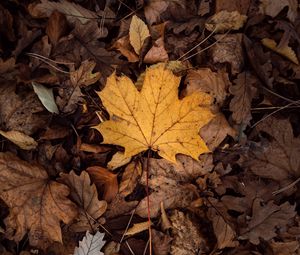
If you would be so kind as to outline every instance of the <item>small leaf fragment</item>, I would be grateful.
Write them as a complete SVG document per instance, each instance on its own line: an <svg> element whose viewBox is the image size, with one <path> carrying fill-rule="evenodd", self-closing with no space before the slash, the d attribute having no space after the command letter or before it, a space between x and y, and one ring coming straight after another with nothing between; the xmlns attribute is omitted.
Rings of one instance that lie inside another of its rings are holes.
<svg viewBox="0 0 300 255"><path fill-rule="evenodd" d="M148 28L146 24L139 18L135 15L132 18L130 25L129 32L129 38L130 42L136 53L137 54L139 55L144 42L146 39L146 38L150 36L150 33Z"/></svg>
<svg viewBox="0 0 300 255"><path fill-rule="evenodd" d="M37 95L43 105L49 112L59 114L59 111L54 99L53 90L52 88L47 88L44 86L35 82L32 82L32 84L34 91Z"/></svg>
<svg viewBox="0 0 300 255"><path fill-rule="evenodd" d="M147 221L145 222L137 223L132 226L134 227L129 228L125 234L125 236L135 235L136 234L144 231L148 229L149 227L149 222Z"/></svg>
<svg viewBox="0 0 300 255"><path fill-rule="evenodd" d="M0 134L24 150L31 150L36 149L36 148L38 144L33 138L19 131L13 131L15 130L5 132L5 131L0 130Z"/></svg>

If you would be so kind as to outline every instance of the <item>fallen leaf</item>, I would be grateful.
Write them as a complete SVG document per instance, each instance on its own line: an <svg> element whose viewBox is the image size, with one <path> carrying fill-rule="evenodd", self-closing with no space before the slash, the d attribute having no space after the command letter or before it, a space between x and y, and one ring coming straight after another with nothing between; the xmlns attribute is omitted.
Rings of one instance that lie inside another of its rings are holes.
<svg viewBox="0 0 300 255"><path fill-rule="evenodd" d="M123 174L122 177L120 184L119 191L120 194L125 197L131 193L132 193L136 186L138 181L138 179L142 174L142 167L140 162L138 161L132 161L131 163L127 165Z"/></svg>
<svg viewBox="0 0 300 255"><path fill-rule="evenodd" d="M144 8L145 17L146 17L148 23L151 25L154 23L159 21L160 19L160 15L168 8L169 4L169 2L165 0L158 1L154 0L149 0L151 1L148 1L146 6Z"/></svg>
<svg viewBox="0 0 300 255"><path fill-rule="evenodd" d="M154 229L151 229L152 233L153 251L154 249L155 254L166 255L170 254L170 249L172 238L168 235L158 231Z"/></svg>
<svg viewBox="0 0 300 255"><path fill-rule="evenodd" d="M286 1L276 0L260 0L261 3L260 4L259 8L261 13L268 15L274 18L276 16L286 7L288 7L287 17L288 17L291 22L294 22L297 16L298 3L297 0L290 0Z"/></svg>
<svg viewBox="0 0 300 255"><path fill-rule="evenodd" d="M108 206L107 210L105 214L105 218L114 218L121 215L122 216L129 213L137 207L138 201L126 201L123 195L117 194L117 195L113 200L112 202L108 204Z"/></svg>
<svg viewBox="0 0 300 255"><path fill-rule="evenodd" d="M190 217L182 212L177 210L175 210L170 218L172 225L173 240L171 244L171 250L170 255L186 255L206 253L207 247L206 241L200 232L198 228L196 223L192 221Z"/></svg>
<svg viewBox="0 0 300 255"><path fill-rule="evenodd" d="M217 13L223 10L226 10L230 12L234 11L238 11L239 13L247 15L249 7L251 0L233 0L229 2L230 1L224 0L217 0L216 3L215 10Z"/></svg>
<svg viewBox="0 0 300 255"><path fill-rule="evenodd" d="M100 74L99 72L93 73L92 72L96 65L97 64L93 61L86 60L82 62L80 67L75 71L71 71L70 74L70 78L71 82L74 87L77 86L81 87L82 86L88 86L93 84L99 80L101 75Z"/></svg>
<svg viewBox="0 0 300 255"><path fill-rule="evenodd" d="M252 118L251 111L251 102L253 98L256 94L257 90L254 85L257 83L257 79L249 72L238 73L237 79L234 82L235 85L231 85L229 89L230 92L233 96L232 100L231 100L229 108L232 113L232 117L234 121L238 124L243 124L241 125L247 126Z"/></svg>
<svg viewBox="0 0 300 255"><path fill-rule="evenodd" d="M14 23L13 21L14 21L13 17L10 12L1 5L0 8L0 31L1 37L3 37L7 39L11 42L15 41L15 36L13 27Z"/></svg>
<svg viewBox="0 0 300 255"><path fill-rule="evenodd" d="M70 198L78 205L79 209L79 213L75 223L71 224L71 229L76 232L93 231L98 227L97 224L99 224L99 220L106 210L107 206L106 201L101 200L100 202L98 199L98 195L96 187L94 184L91 184L90 178L87 172L83 171L81 172L80 176L76 175L73 170L68 174L62 173L59 180L65 184L69 187L71 191Z"/></svg>
<svg viewBox="0 0 300 255"><path fill-rule="evenodd" d="M79 247L76 247L73 255L104 255L104 253L100 251L105 244L106 243L103 239L105 234L98 231L97 231L95 235L91 234L87 231L86 234L82 240L83 241L79 241Z"/></svg>
<svg viewBox="0 0 300 255"><path fill-rule="evenodd" d="M161 62L167 62L169 59L167 51L165 49L164 45L164 41L162 37L155 41L153 46L152 47L147 53L144 58L144 61L142 62L146 63L153 64Z"/></svg>
<svg viewBox="0 0 300 255"><path fill-rule="evenodd" d="M15 60L16 62L15 58L11 57L4 61L1 57L0 62L0 76L1 78L2 74L3 74L13 71L15 68Z"/></svg>
<svg viewBox="0 0 300 255"><path fill-rule="evenodd" d="M111 202L114 199L118 192L118 187L117 174L114 174L106 169L99 166L91 166L86 169L86 170L89 174L90 175L92 180L96 185L98 189L100 189L104 186L104 192L103 197L107 202Z"/></svg>
<svg viewBox="0 0 300 255"><path fill-rule="evenodd" d="M62 112L67 113L72 113L77 109L78 105L79 104L84 102L83 95L79 86L74 87L69 83L59 89L59 97L57 97L56 101L58 106Z"/></svg>
<svg viewBox="0 0 300 255"><path fill-rule="evenodd" d="M7 234L9 238L17 242L21 241L28 229L29 231L29 239L30 245L45 249L53 242L62 242L62 238L60 226L60 220L66 224L70 223L77 214L76 206L67 198L69 191L68 187L63 184L50 180L45 170L40 166L26 162L11 154L7 153L0 153L0 196L10 209L10 214L4 221L6 226Z"/></svg>
<svg viewBox="0 0 300 255"><path fill-rule="evenodd" d="M98 17L96 13L84 8L80 5L75 3L69 2L66 0L61 0L58 2L54 2L46 0L41 0L41 3L37 4L30 4L28 7L29 12L33 17L37 18L41 18L50 17L53 11L57 11L63 13L71 24L73 24L78 20L83 24L89 23L90 19L97 19Z"/></svg>
<svg viewBox="0 0 300 255"><path fill-rule="evenodd" d="M239 238L243 240L248 238L250 242L256 245L258 245L260 242L259 238L263 238L266 242L277 236L276 231L277 229L284 228L288 223L290 219L291 219L296 215L295 206L292 206L287 202L279 206L274 204L273 201L271 201L264 205L262 199L258 198L254 200L253 205L252 217L248 224L247 228L243 228L241 229Z"/></svg>
<svg viewBox="0 0 300 255"><path fill-rule="evenodd" d="M122 55L123 55L127 58L129 62L137 62L139 61L139 57L138 56L134 51L134 50L131 45L129 40L129 36L128 35L120 38L114 43L112 47L120 51Z"/></svg>
<svg viewBox="0 0 300 255"><path fill-rule="evenodd" d="M219 71L220 72L214 72L209 68L203 68L195 70L189 70L186 77L185 82L187 86L183 93L184 96L190 95L196 91L208 93L215 98L219 105L222 105L228 93L228 88L231 83L229 80L227 73Z"/></svg>
<svg viewBox="0 0 300 255"><path fill-rule="evenodd" d="M241 46L242 38L242 34L229 34L224 37L224 35L218 35L214 36L215 38L218 42L215 46L212 47L212 57L213 61L215 64L220 63L229 63L231 66L231 73L233 74L237 74L241 72L244 66L244 59L243 50Z"/></svg>
<svg viewBox="0 0 300 255"><path fill-rule="evenodd" d="M208 108L211 103L211 98L206 94L198 92L181 100L178 99L178 87L180 78L178 78L162 64L147 69L142 90L138 92L131 80L125 76L121 77L117 77L115 73L109 77L105 88L98 94L111 117L111 120L101 123L95 127L104 137L104 143L109 144L116 144L125 147L124 157L131 157L143 151L150 149L157 151L159 155L173 162L176 162L175 155L179 153L189 155L197 160L200 153L209 152L208 148L198 134L198 130L213 118L213 115Z"/></svg>
<svg viewBox="0 0 300 255"><path fill-rule="evenodd" d="M216 32L216 33L220 32L224 32L228 30L238 30L243 27L247 19L247 15L242 15L237 11L233 11L231 12L224 10L217 13L213 16L206 22L205 27L207 30Z"/></svg>
<svg viewBox="0 0 300 255"><path fill-rule="evenodd" d="M137 54L139 55L142 47L147 37L148 38L150 35L150 33L148 28L146 24L139 18L135 15L132 18L130 25L129 32L129 38L130 42L136 53Z"/></svg>
<svg viewBox="0 0 300 255"><path fill-rule="evenodd" d="M268 38L264 38L263 40L262 38L262 44L268 48L285 57L294 63L298 65L299 65L299 62L297 57L296 54L292 48L287 45L283 47L278 47L276 42L273 40Z"/></svg>
<svg viewBox="0 0 300 255"><path fill-rule="evenodd" d="M131 161L131 157L126 157L124 153L120 152L118 152L114 154L112 158L108 163L107 165L108 169L113 170L114 170L129 163Z"/></svg>
<svg viewBox="0 0 300 255"><path fill-rule="evenodd" d="M0 134L24 150L31 150L36 149L36 148L38 145L38 143L31 137L19 131L4 131L0 130Z"/></svg>
<svg viewBox="0 0 300 255"><path fill-rule="evenodd" d="M146 230L148 230L149 226L149 222L147 220L146 222L136 223L130 228L128 229L124 235L127 236L134 235L138 233L142 232Z"/></svg>
<svg viewBox="0 0 300 255"><path fill-rule="evenodd" d="M56 11L53 11L49 18L46 29L46 32L51 42L54 46L58 43L59 39L66 33L67 29L67 21L65 15L55 10Z"/></svg>
<svg viewBox="0 0 300 255"><path fill-rule="evenodd" d="M297 249L299 249L300 245L298 241L280 242L275 242L273 239L270 244L274 253L274 255L294 255L299 253L296 253Z"/></svg>
<svg viewBox="0 0 300 255"><path fill-rule="evenodd" d="M111 149L107 147L103 146L95 145L96 144L91 144L81 143L80 146L80 150L82 151L94 153L102 153L110 151Z"/></svg>
<svg viewBox="0 0 300 255"><path fill-rule="evenodd" d="M32 82L32 84L34 91L37 95L41 102L44 106L49 112L59 114L59 111L54 99L53 90L52 88L48 88L42 85L35 82Z"/></svg>

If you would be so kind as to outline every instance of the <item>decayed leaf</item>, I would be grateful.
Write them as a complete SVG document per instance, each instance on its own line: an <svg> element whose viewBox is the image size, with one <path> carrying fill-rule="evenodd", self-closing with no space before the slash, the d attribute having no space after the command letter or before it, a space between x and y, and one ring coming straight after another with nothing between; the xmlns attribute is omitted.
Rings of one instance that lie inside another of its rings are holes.
<svg viewBox="0 0 300 255"><path fill-rule="evenodd" d="M170 255L185 255L198 254L205 253L208 247L204 238L201 234L198 228L196 223L192 221L188 215L184 215L184 213L177 210L176 209L170 219L172 223L172 228L173 226L172 232L174 237L171 246L171 250Z"/></svg>
<svg viewBox="0 0 300 255"><path fill-rule="evenodd" d="M246 163L256 175L266 178L274 180L279 183L281 187L287 186L297 180L300 176L300 162L299 158L300 152L300 138L295 138L293 134L293 130L291 125L288 120L282 120L269 117L256 127L257 131L262 131L267 133L272 136L272 139L264 151L253 149ZM293 185L288 191L295 191L295 187Z"/></svg>
<svg viewBox="0 0 300 255"><path fill-rule="evenodd" d="M149 226L149 222L147 221L145 222L137 223L132 226L132 227L128 229L124 235L127 236L134 235L138 233L142 232L146 230L148 230Z"/></svg>
<svg viewBox="0 0 300 255"><path fill-rule="evenodd" d="M152 233L153 249L156 255L157 254L164 255L168 255L170 251L170 244L172 240L172 238L168 235L158 231L154 229L151 229Z"/></svg>
<svg viewBox="0 0 300 255"><path fill-rule="evenodd" d="M54 99L53 90L52 88L47 88L42 85L35 82L32 82L32 84L34 91L37 95L39 98L41 102L49 112L59 114L59 111Z"/></svg>
<svg viewBox="0 0 300 255"><path fill-rule="evenodd" d="M105 234L98 231L97 231L95 235L90 234L88 231L87 231L85 236L84 236L83 240L79 242L79 247L76 247L74 251L74 255L104 255L104 253L100 251L105 244L105 242L103 239Z"/></svg>
<svg viewBox="0 0 300 255"><path fill-rule="evenodd" d="M111 116L111 120L101 123L95 127L104 137L104 143L111 144L116 144L125 147L125 157L129 157L146 150L151 149L158 152L159 155L175 163L176 161L175 155L179 153L189 155L197 160L200 153L204 153L209 151L204 142L198 134L199 129L212 119L213 115L208 108L211 103L211 97L206 94L198 92L181 100L178 99L178 86L180 79L174 75L162 64L147 69L142 90L138 92L131 80L125 76L119 77L114 74L108 78L107 84L103 91L98 93L104 105Z"/></svg>
<svg viewBox="0 0 300 255"><path fill-rule="evenodd" d="M77 215L77 211L76 206L66 197L70 194L68 187L64 185L49 179L46 171L40 166L34 165L21 160L12 154L6 153L0 153L0 196L10 208L10 214L5 220L8 237L18 242L23 238L27 230L29 230L29 241L31 245L44 249L48 247L51 242L62 242L62 238L60 226L60 220L67 224Z"/></svg>
<svg viewBox="0 0 300 255"><path fill-rule="evenodd" d="M139 61L139 57L138 56L134 51L134 50L130 44L129 39L129 35L122 37L117 40L113 45L112 47L115 48L120 51L122 55L123 55L127 58L129 62L137 62Z"/></svg>
<svg viewBox="0 0 300 255"><path fill-rule="evenodd" d="M300 248L300 245L298 241L280 242L275 242L273 239L270 244L274 253L274 255L293 255L298 254L296 250Z"/></svg>
<svg viewBox="0 0 300 255"><path fill-rule="evenodd" d="M288 7L288 11L287 16L291 22L294 22L297 16L298 2L297 0L289 0L285 1L277 0L260 0L261 3L259 7L261 13L268 15L274 18L274 17L278 15L280 11L284 9L287 5Z"/></svg>
<svg viewBox="0 0 300 255"><path fill-rule="evenodd" d="M97 64L93 61L86 60L82 62L81 65L78 70L70 72L70 79L73 86L88 86L93 84L99 80L101 75L100 74L99 72L93 73L92 72L96 65Z"/></svg>
<svg viewBox="0 0 300 255"><path fill-rule="evenodd" d="M134 189L137 184L138 178L141 176L142 172L142 167L140 162L138 161L134 161L127 165L123 174L122 177L119 189L119 193L123 195L124 197L128 195L133 192Z"/></svg>
<svg viewBox="0 0 300 255"><path fill-rule="evenodd" d="M250 242L256 245L258 245L260 241L259 238L262 238L267 241L271 240L274 237L276 237L276 229L285 227L289 222L290 219L296 215L295 206L291 205L287 202L279 206L274 204L273 201L268 202L267 204L263 205L263 201L259 198L254 200L253 205L252 217L249 223L247 228L242 228L241 231L240 239L249 239Z"/></svg>
<svg viewBox="0 0 300 255"><path fill-rule="evenodd" d="M154 64L160 62L164 62L168 61L169 58L166 50L164 46L164 41L162 37L160 38L159 38L155 41L153 46L147 53L144 58L144 63Z"/></svg>
<svg viewBox="0 0 300 255"><path fill-rule="evenodd" d="M58 43L59 39L64 35L67 30L67 21L65 15L57 11L53 11L49 18L46 29L46 32L51 42L54 46Z"/></svg>
<svg viewBox="0 0 300 255"><path fill-rule="evenodd" d="M69 174L61 174L60 181L67 185L71 189L71 193L70 198L78 205L79 209L79 213L76 222L71 225L72 230L77 232L92 231L97 228L97 222L104 213L107 207L106 201L98 201L98 194L95 185L91 183L88 173L84 171L81 172L80 176L76 175L72 170ZM93 229L90 228L95 226L95 228Z"/></svg>
<svg viewBox="0 0 300 255"><path fill-rule="evenodd" d="M187 84L187 88L184 91L184 95L191 95L194 91L199 91L211 94L221 106L224 101L228 93L227 91L230 84L231 84L228 77L228 74L224 72L214 72L209 68L202 68L195 70L189 70L186 77L185 84Z"/></svg>
<svg viewBox="0 0 300 255"><path fill-rule="evenodd" d="M148 0L146 7L145 5L144 10L145 16L149 24L151 25L156 22L160 20L160 15L166 10L169 5L169 2L166 0L159 0L161 1L154 0L150 0L149 2Z"/></svg>
<svg viewBox="0 0 300 255"><path fill-rule="evenodd" d="M75 3L69 2L66 0L61 0L58 2L54 2L46 0L41 0L41 3L40 3L36 5L29 5L28 9L29 9L30 14L34 17L39 18L49 17L54 10L58 11L64 14L69 22L74 24L78 19L82 24L86 24L87 23L92 19L97 19L98 17L96 13L84 8L81 6Z"/></svg>
<svg viewBox="0 0 300 255"><path fill-rule="evenodd" d="M267 47L279 54L287 58L294 63L298 65L299 65L299 62L297 57L293 49L287 45L282 47L278 47L276 42L273 40L268 38L264 38L263 40L262 38L262 44Z"/></svg>
<svg viewBox="0 0 300 255"><path fill-rule="evenodd" d="M139 18L135 15L132 18L130 25L129 32L129 38L130 42L136 53L138 56L146 38L150 36L149 30L146 24Z"/></svg>
<svg viewBox="0 0 300 255"><path fill-rule="evenodd" d="M234 11L230 12L224 10L217 13L208 20L205 25L206 29L210 31L219 32L223 32L227 30L237 30L241 28L247 20L247 16L245 15L241 15L238 11Z"/></svg>
<svg viewBox="0 0 300 255"><path fill-rule="evenodd" d="M33 138L21 132L17 131L4 131L0 130L0 134L18 146L22 149L27 150L31 150L36 149L36 148L38 144Z"/></svg>
<svg viewBox="0 0 300 255"><path fill-rule="evenodd" d="M117 174L114 174L106 169L99 166L93 166L87 168L87 171L91 177L92 181L96 184L97 188L102 189L100 188L104 187L104 192L103 197L107 202L111 202L114 199L118 192L118 187Z"/></svg>
<svg viewBox="0 0 300 255"><path fill-rule="evenodd" d="M252 117L251 114L251 102L257 91L254 86L257 81L249 72L244 72L239 74L236 80L234 81L235 85L230 86L229 92L234 96L230 103L229 109L233 112L232 117L234 121L238 124L248 125Z"/></svg>

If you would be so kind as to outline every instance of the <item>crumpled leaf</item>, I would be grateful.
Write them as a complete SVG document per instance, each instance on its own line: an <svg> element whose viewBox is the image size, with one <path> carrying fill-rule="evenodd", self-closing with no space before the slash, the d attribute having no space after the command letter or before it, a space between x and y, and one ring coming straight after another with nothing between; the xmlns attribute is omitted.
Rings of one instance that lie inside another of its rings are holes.
<svg viewBox="0 0 300 255"><path fill-rule="evenodd" d="M231 85L229 89L230 92L233 96L232 100L231 100L229 108L232 113L232 117L234 121L238 124L248 125L252 119L251 110L251 102L257 91L257 90L254 86L257 82L254 76L253 76L248 72L238 73L237 79L234 81L235 85Z"/></svg>
<svg viewBox="0 0 300 255"><path fill-rule="evenodd" d="M276 205L271 201L264 205L261 200L262 199L258 198L254 200L253 205L252 217L248 224L247 228L242 228L240 233L242 234L238 237L241 239L249 239L250 242L256 245L258 245L260 241L259 238L263 238L264 240L268 241L277 236L276 231L279 227L279 229L284 227L288 224L290 219L296 215L295 207L286 202L280 206Z"/></svg>
<svg viewBox="0 0 300 255"><path fill-rule="evenodd" d="M120 51L122 55L123 55L127 58L129 62L137 62L139 61L139 57L138 56L134 51L134 50L131 45L129 40L129 36L128 35L120 38L114 43L112 47Z"/></svg>
<svg viewBox="0 0 300 255"><path fill-rule="evenodd" d="M95 185L91 183L90 178L87 172L83 171L81 172L80 176L76 175L73 170L68 174L62 173L61 176L60 181L67 185L70 188L71 192L70 198L78 205L79 209L79 213L75 223L71 225L72 230L77 232L92 231L96 229L98 222L97 222L104 213L106 211L107 205L106 201L103 200L99 201L98 198L98 193ZM95 228L91 230L91 226Z"/></svg>
<svg viewBox="0 0 300 255"><path fill-rule="evenodd" d="M148 230L149 226L149 222L147 220L146 222L136 223L130 228L128 229L124 235L127 236L134 235L138 233L142 232L146 230Z"/></svg>
<svg viewBox="0 0 300 255"><path fill-rule="evenodd" d="M146 24L139 18L135 15L132 18L130 25L129 32L129 38L130 42L136 53L138 56L140 53L140 51L146 39L146 38L150 36L150 33L148 28Z"/></svg>
<svg viewBox="0 0 300 255"><path fill-rule="evenodd" d="M168 54L164 46L164 41L162 36L155 41L153 46L152 47L147 53L144 58L144 63L154 64L156 63L163 62L167 62L169 58L168 55Z"/></svg>
<svg viewBox="0 0 300 255"><path fill-rule="evenodd" d="M239 30L245 23L247 19L247 16L241 14L237 11L233 11L231 12L224 10L217 13L213 16L206 22L205 26L207 30L216 32L216 33L220 32L224 32L228 30Z"/></svg>
<svg viewBox="0 0 300 255"><path fill-rule="evenodd" d="M58 2L54 2L46 0L41 0L41 3L40 3L36 5L29 5L28 9L31 15L36 18L43 18L48 17L51 15L54 10L58 11L64 14L69 22L73 24L78 20L83 24L89 23L88 22L92 19L97 19L98 17L96 13L84 8L80 5L75 3L69 2L66 0L61 0Z"/></svg>
<svg viewBox="0 0 300 255"><path fill-rule="evenodd" d="M38 144L33 138L19 131L13 131L15 130L9 131L4 131L0 130L0 134L18 146L22 149L27 150L31 150L36 149L36 148Z"/></svg>
<svg viewBox="0 0 300 255"><path fill-rule="evenodd" d="M104 233L100 233L98 230L95 235L90 234L87 230L86 234L82 240L83 241L79 241L79 247L76 247L73 255L104 255L104 253L100 251L105 244L106 243L103 239L105 235Z"/></svg>
<svg viewBox="0 0 300 255"><path fill-rule="evenodd" d="M264 38L263 40L262 38L262 44L268 48L285 57L294 63L298 65L299 65L299 62L297 57L293 49L287 45L286 45L282 47L278 47L276 42L273 40L268 38Z"/></svg>
<svg viewBox="0 0 300 255"><path fill-rule="evenodd" d="M172 225L173 240L171 246L171 250L170 255L184 255L199 254L206 253L207 247L208 249L205 238L201 234L198 228L196 223L192 221L190 217L182 212L177 210L175 210L170 218Z"/></svg>
<svg viewBox="0 0 300 255"><path fill-rule="evenodd" d="M44 86L38 83L34 82L32 82L32 84L34 91L37 95L44 106L49 112L59 114L59 111L57 105L56 105L53 93L53 88L47 88Z"/></svg>
<svg viewBox="0 0 300 255"><path fill-rule="evenodd" d="M147 69L142 90L138 92L131 80L125 76L119 77L114 74L108 78L106 87L98 94L110 115L111 119L101 123L95 127L104 137L104 143L120 145L125 147L125 157L129 157L146 150L151 149L158 152L159 155L173 162L176 162L175 155L179 153L189 155L195 159L198 159L199 154L204 153L209 151L204 142L198 134L199 129L212 119L213 115L208 108L211 102L211 98L206 94L198 92L181 100L178 99L178 87L180 79L174 75L161 64Z"/></svg>
<svg viewBox="0 0 300 255"><path fill-rule="evenodd" d="M99 80L101 75L99 72L93 73L92 72L96 65L97 64L93 61L86 60L82 62L80 67L75 71L71 71L70 74L70 79L73 86L88 86L93 84Z"/></svg>
<svg viewBox="0 0 300 255"><path fill-rule="evenodd" d="M40 166L26 162L9 153L0 153L0 196L10 209L10 215L4 220L7 231L7 236L17 242L20 242L29 229L29 239L30 245L45 249L53 242L62 242L62 238L60 226L60 220L67 224L70 223L77 214L76 206L67 198L69 191L68 187L63 184L50 180L45 170Z"/></svg>
<svg viewBox="0 0 300 255"><path fill-rule="evenodd" d="M145 16L149 24L151 25L156 22L160 20L160 15L167 9L169 5L169 1L165 0L159 0L161 1L154 0L150 0L149 2L148 0L146 7L145 5L144 10Z"/></svg>
<svg viewBox="0 0 300 255"><path fill-rule="evenodd" d="M261 13L268 15L274 18L276 16L287 6L288 6L288 11L287 16L291 22L294 22L297 16L298 2L297 0L289 0L285 1L279 0L260 0L261 3L259 7Z"/></svg>
<svg viewBox="0 0 300 255"><path fill-rule="evenodd" d="M264 150L256 149L252 149L251 152L246 160L245 164L250 167L252 172L261 177L271 179L279 183L281 187L285 187L297 180L300 176L300 162L299 158L300 152L300 138L295 138L293 134L293 130L291 125L287 119L283 120L272 118L274 117L269 117L256 127L257 131L262 131L268 133L272 138L272 139ZM288 190L295 193L295 187L293 186Z"/></svg>

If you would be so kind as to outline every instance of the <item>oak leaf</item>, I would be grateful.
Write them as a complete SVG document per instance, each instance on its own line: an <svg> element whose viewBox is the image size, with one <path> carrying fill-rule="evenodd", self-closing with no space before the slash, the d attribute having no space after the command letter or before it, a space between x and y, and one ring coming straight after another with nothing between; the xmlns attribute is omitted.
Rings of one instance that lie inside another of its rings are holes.
<svg viewBox="0 0 300 255"><path fill-rule="evenodd" d="M29 239L30 245L44 249L48 247L51 242L62 242L62 236L60 226L60 220L67 224L70 223L77 214L76 206L67 198L69 191L68 187L63 184L49 180L47 173L41 166L30 164L9 153L0 153L0 198L3 199L10 209L10 214L5 220L8 237L18 242L23 238L27 230L29 230Z"/></svg>
<svg viewBox="0 0 300 255"><path fill-rule="evenodd" d="M150 149L157 151L160 156L172 162L176 162L175 155L179 153L185 154L190 156L197 160L199 155L209 151L204 141L198 134L199 129L210 121L214 117L209 108L211 101L211 97L205 93L197 92L181 100L178 99L178 86L181 78L175 76L172 72L165 68L164 63L147 69L145 76L142 91L138 92L133 83L127 76L117 77L115 73L109 77L105 88L98 94L110 115L111 119L102 123L95 127L103 136L104 143L120 145L125 148L125 157L133 156L143 151Z"/></svg>
<svg viewBox="0 0 300 255"><path fill-rule="evenodd" d="M93 183L91 186L91 181L89 176L87 172L83 171L81 172L80 176L76 175L72 170L69 174L62 173L61 176L60 181L67 185L70 188L71 192L70 198L78 205L79 209L79 213L76 222L71 225L72 230L78 232L83 232L87 230L92 231L97 228L97 221L104 213L107 207L106 201L101 200L100 202L98 199L98 195L96 187ZM91 229L94 225L95 229Z"/></svg>
<svg viewBox="0 0 300 255"><path fill-rule="evenodd" d="M136 53L136 54L140 55L140 51L146 39L146 38L150 36L150 33L148 28L146 24L139 18L135 15L132 18L130 25L129 32L129 38L130 42Z"/></svg>
<svg viewBox="0 0 300 255"><path fill-rule="evenodd" d="M95 235L91 234L88 232L87 231L82 241L79 242L79 247L76 247L74 251L74 255L104 255L104 253L100 251L105 244L106 243L103 239L105 234L98 231L97 231Z"/></svg>

